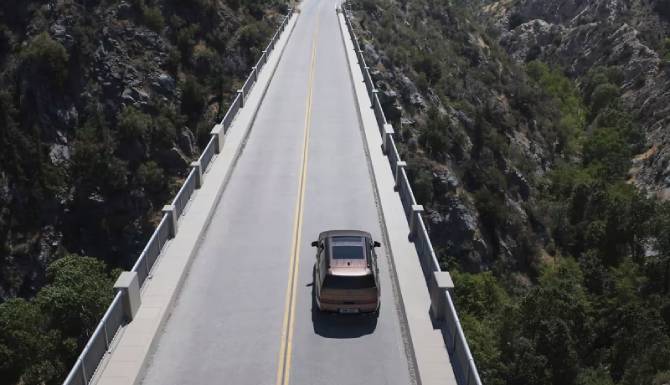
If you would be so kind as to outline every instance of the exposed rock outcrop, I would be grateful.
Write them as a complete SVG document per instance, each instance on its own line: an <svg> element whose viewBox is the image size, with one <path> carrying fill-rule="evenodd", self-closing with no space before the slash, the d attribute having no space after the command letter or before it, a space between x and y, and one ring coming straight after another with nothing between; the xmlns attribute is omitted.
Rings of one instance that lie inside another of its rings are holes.
<svg viewBox="0 0 670 385"><path fill-rule="evenodd" d="M499 42L516 61L525 62L536 59L562 66L571 77L579 80L592 68L599 66L613 66L619 68L622 74L622 99L639 123L646 136L647 144L643 154L636 156L630 179L638 186L660 197L668 197L670 190L670 170L666 166L670 159L670 137L668 133L670 126L670 66L663 40L670 30L663 6L660 1L632 2L620 0L561 1L555 0L525 0L520 2L495 1L483 7L481 13L489 20L495 20L500 34Z"/></svg>

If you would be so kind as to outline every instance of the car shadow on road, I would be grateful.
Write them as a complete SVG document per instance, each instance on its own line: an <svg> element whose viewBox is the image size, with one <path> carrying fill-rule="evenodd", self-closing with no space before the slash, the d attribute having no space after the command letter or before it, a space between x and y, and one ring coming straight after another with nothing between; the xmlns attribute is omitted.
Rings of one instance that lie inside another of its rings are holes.
<svg viewBox="0 0 670 385"><path fill-rule="evenodd" d="M315 286L311 282L308 286L312 286L312 319L314 332L319 335L326 338L335 338L340 339L355 338L374 333L377 325L377 316L365 314L348 314L344 315L335 313L322 312L317 307L314 295Z"/></svg>

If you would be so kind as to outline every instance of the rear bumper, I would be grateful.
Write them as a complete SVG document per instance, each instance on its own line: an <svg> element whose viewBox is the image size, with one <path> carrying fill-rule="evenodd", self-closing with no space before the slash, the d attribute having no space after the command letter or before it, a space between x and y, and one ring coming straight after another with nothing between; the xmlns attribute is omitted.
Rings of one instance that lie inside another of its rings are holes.
<svg viewBox="0 0 670 385"><path fill-rule="evenodd" d="M372 303L350 304L327 303L323 303L317 300L317 305L319 310L327 312L346 313L368 313L375 312L379 309L380 303L378 302Z"/></svg>

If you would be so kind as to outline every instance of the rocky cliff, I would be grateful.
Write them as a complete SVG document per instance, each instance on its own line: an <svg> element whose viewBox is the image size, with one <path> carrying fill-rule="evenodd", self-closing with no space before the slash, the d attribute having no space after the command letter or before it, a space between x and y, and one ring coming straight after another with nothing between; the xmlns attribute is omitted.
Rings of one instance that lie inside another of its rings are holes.
<svg viewBox="0 0 670 385"><path fill-rule="evenodd" d="M466 7L426 1L398 2L375 2L363 1L356 4L360 11L355 12L367 60L374 80L381 93L381 100L387 116L397 129L402 157L408 160L409 170L418 201L425 206L431 235L441 261L447 266L459 265L469 271L480 271L514 266L522 270L532 269L540 255L537 246L544 230L530 208L536 191L533 181L541 178L563 151L565 133L559 125L560 116L555 103L528 78L523 68L510 61L505 52L485 32L478 23L464 12Z"/></svg>
<svg viewBox="0 0 670 385"><path fill-rule="evenodd" d="M417 200L427 207L426 219L439 259L455 279L455 304L483 383L490 385L522 385L668 384L670 373L670 203L654 196L667 197L666 166L667 59L670 42L667 37L668 1L600 1L506 0L502 1L352 0L355 23L374 82L383 94L383 108L396 129L401 155L407 162Z"/></svg>
<svg viewBox="0 0 670 385"><path fill-rule="evenodd" d="M653 196L665 197L667 82L667 1L570 1L532 0L508 1L358 0L352 2L357 28L374 81L384 96L384 108L395 127L402 154L407 161L417 201L427 206L427 224L440 261L454 277L456 308L484 384L616 385L667 384L670 376L670 204ZM653 194L637 189L630 179Z"/></svg>
<svg viewBox="0 0 670 385"><path fill-rule="evenodd" d="M191 0L52 0L7 0L0 3L0 298L32 295L43 283L46 264L70 252L97 257L112 266L128 267L140 252L154 226L157 212L177 190L191 159L198 156L212 126L226 110L233 90L240 85L271 35L286 5L281 1Z"/></svg>
<svg viewBox="0 0 670 385"><path fill-rule="evenodd" d="M631 180L638 186L664 199L670 198L670 169L667 164L670 158L668 127L670 115L670 95L667 91L670 87L670 45L667 38L670 31L670 5L664 0L640 1L609 0L575 1L525 0L516 2L506 1L489 2L480 9L480 15L488 24L493 24L501 45L517 62L522 63L537 59L561 67L567 75L581 82L591 69L601 66L618 68L621 75L621 96L625 106L631 112L646 136L646 144L635 157L630 173Z"/></svg>

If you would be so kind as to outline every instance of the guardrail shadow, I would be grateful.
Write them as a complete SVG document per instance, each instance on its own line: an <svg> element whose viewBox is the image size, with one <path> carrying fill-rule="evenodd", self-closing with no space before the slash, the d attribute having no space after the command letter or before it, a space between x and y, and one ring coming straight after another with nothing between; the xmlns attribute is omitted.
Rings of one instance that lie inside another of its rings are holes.
<svg viewBox="0 0 670 385"><path fill-rule="evenodd" d="M325 338L343 339L356 338L373 333L377 325L378 317L365 314L355 314L345 315L334 313L323 312L318 309L315 299L314 278L311 284L306 285L312 287L311 293L312 311L312 320L314 332L319 335ZM314 277L314 269L312 276Z"/></svg>

